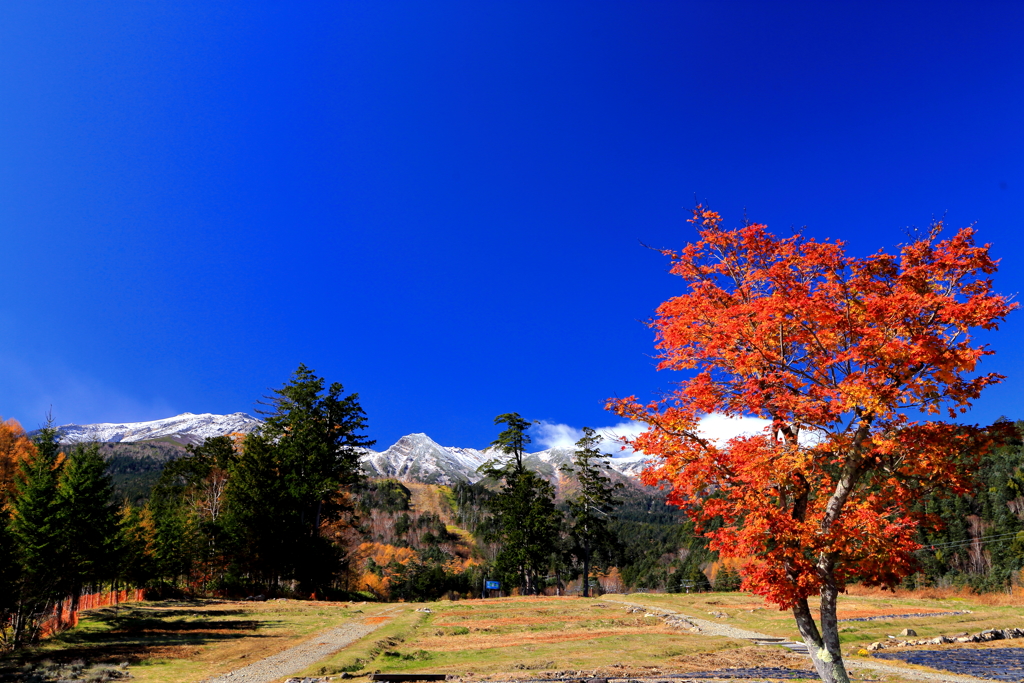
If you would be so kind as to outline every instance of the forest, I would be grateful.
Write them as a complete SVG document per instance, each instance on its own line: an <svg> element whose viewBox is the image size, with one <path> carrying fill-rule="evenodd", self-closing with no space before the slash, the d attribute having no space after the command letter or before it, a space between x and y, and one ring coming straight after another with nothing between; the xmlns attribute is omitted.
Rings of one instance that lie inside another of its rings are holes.
<svg viewBox="0 0 1024 683"><path fill-rule="evenodd" d="M500 581L504 593L569 594L597 591L668 591L739 590L743 564L721 561L687 518L656 489L617 481L603 465L596 435L588 429L572 464L563 468L560 490L522 465L530 424L514 412L496 417L497 447L507 457L489 463L483 481L442 486L363 477L358 466L359 450L372 444L362 435L367 421L357 399L301 366L270 403L264 428L256 434L219 436L187 448L179 458L165 446L140 444L134 457L114 454L102 444L64 444L51 424L30 438L13 419L0 424L0 637L6 649L38 641L56 604L98 591L142 588L150 596L297 597L307 599L419 600L481 596L485 579ZM1018 438L983 455L973 493L953 496L933 490L915 503L920 522L916 571L904 580L905 587L968 587L978 592L1007 590L1019 583L1024 551L1024 423L1016 423Z"/></svg>

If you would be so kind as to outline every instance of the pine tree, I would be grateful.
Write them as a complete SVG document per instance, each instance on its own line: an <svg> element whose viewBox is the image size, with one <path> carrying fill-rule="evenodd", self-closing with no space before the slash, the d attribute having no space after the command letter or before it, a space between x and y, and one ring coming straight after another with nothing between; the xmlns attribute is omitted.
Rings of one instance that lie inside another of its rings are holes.
<svg viewBox="0 0 1024 683"><path fill-rule="evenodd" d="M0 644L7 645L9 640L8 624L12 621L17 603L16 596L16 590L20 573L20 568L15 552L14 542L10 529L10 514L6 506L0 506Z"/></svg>
<svg viewBox="0 0 1024 683"><path fill-rule="evenodd" d="M603 461L599 446L602 439L592 428L583 427L584 436L577 442L572 465L562 466L563 472L576 478L579 488L574 497L569 500L570 533L576 544L574 552L583 565L583 597L589 597L589 579L592 555L595 548L606 547L614 542L614 536L608 528L608 518L619 502L614 495L615 490L623 488L621 483L612 484L611 479L606 473L607 461Z"/></svg>
<svg viewBox="0 0 1024 683"><path fill-rule="evenodd" d="M273 585L282 579L295 578L301 590L322 593L340 569L340 556L329 540L321 536L321 528L349 509L343 493L362 479L358 460L363 450L376 443L360 434L366 427L366 418L356 393L344 397L342 384L334 383L329 386L311 370L300 364L288 383L274 391L263 429L246 437L243 455L232 468L226 495L232 509L230 522L237 540L247 547L246 570Z"/></svg>
<svg viewBox="0 0 1024 683"><path fill-rule="evenodd" d="M511 457L506 466L511 467L518 471L523 470L523 460L526 445L531 443L531 437L525 433L531 423L523 418L516 412L498 415L494 420L495 425L504 424L508 427L500 433L498 437L491 445Z"/></svg>
<svg viewBox="0 0 1024 683"><path fill-rule="evenodd" d="M496 416L494 424L507 424L506 428L492 444L510 457L507 463L487 462L480 471L503 482L500 491L488 502L495 519L495 526L488 538L500 543L501 547L495 561L495 570L505 577L512 577L519 582L522 591L527 594L540 592L540 575L558 546L561 516L554 504L554 489L549 483L522 465L526 446L531 440L524 432L531 425L517 413L509 413Z"/></svg>
<svg viewBox="0 0 1024 683"><path fill-rule="evenodd" d="M237 574L247 576L253 583L269 587L272 592L282 580L290 577L296 542L296 510L282 482L275 448L270 438L258 433L250 433L244 441L244 454L232 468L227 490L228 504L226 524L231 544L234 569Z"/></svg>
<svg viewBox="0 0 1024 683"><path fill-rule="evenodd" d="M116 577L117 527L116 510L112 501L113 487L97 444L83 445L79 444L71 451L62 467L58 483L57 516L63 538L61 554L63 563L62 582L67 592L76 602L85 585L98 583Z"/></svg>
<svg viewBox="0 0 1024 683"><path fill-rule="evenodd" d="M20 571L15 587L15 604L9 637L13 648L37 640L42 621L57 602L64 597L62 575L63 562L62 551L66 536L62 531L58 509L58 478L63 464L59 447L59 434L49 421L36 438L36 452L33 458L21 461L12 506L13 514L10 525L10 534Z"/></svg>

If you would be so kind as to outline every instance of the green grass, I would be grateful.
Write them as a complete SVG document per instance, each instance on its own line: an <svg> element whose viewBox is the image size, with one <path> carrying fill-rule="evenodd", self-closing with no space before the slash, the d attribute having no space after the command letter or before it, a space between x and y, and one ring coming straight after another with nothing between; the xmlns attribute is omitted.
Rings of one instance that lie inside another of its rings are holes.
<svg viewBox="0 0 1024 683"><path fill-rule="evenodd" d="M968 632L974 633L991 628L1005 628L1019 624L1020 607L1011 605L991 605L983 595L976 598L911 599L893 596L873 597L842 595L839 600L840 619L844 610L856 615L861 611L882 614L898 614L912 612L917 608L927 608L944 611L972 610L972 614L853 622L840 622L840 640L844 645L865 646L875 641L886 640L888 635L897 636L905 627L917 631L917 639ZM610 599L672 609L686 615L775 636L800 640L791 612L764 605L760 598L746 593L705 593L701 594L634 594L626 596L605 596ZM721 619L708 612L726 613L727 618ZM812 609L817 601L811 600Z"/></svg>
<svg viewBox="0 0 1024 683"><path fill-rule="evenodd" d="M67 663L81 661L87 666L127 664L134 679L142 682L167 683L196 680L237 668L297 643L312 634L382 608L370 605L366 613L352 614L356 610L294 601L260 603L200 601L166 601L132 604L116 610L109 608L84 613L78 626L35 647L0 657L0 675L16 681L28 669L37 668L41 662Z"/></svg>
<svg viewBox="0 0 1024 683"><path fill-rule="evenodd" d="M419 671L481 676L506 672L577 671L624 668L635 670L637 661L648 668L672 667L688 655L739 648L750 645L746 641L682 634L666 629L661 621L628 614L619 606L599 601L574 598L527 599L508 598L502 599L428 603L431 613L408 612L354 646L307 670L304 675L333 674L348 671L393 673Z"/></svg>
<svg viewBox="0 0 1024 683"><path fill-rule="evenodd" d="M801 665L777 646L752 646L748 641L702 635L669 629L662 620L626 611L624 603L635 603L780 637L799 638L790 613L766 607L759 598L741 592L691 595L641 594L595 598L511 598L404 605L370 635L307 669L302 675L419 671L455 674L472 680L491 677L606 676L632 677L737 666ZM90 612L80 626L31 650L0 657L0 671L13 680L27 680L26 668L46 661L64 665L79 661L84 668L128 662L132 677L142 683L173 683L196 681L242 667L352 619L372 617L396 605L372 604L344 607L340 604L281 601L261 603L204 601L165 601ZM839 609L898 614L925 606L946 611L970 609L974 614L840 623L845 653L910 627L922 638L1018 624L1020 607L984 598L924 599L842 596ZM900 676L859 673L855 678L900 681Z"/></svg>

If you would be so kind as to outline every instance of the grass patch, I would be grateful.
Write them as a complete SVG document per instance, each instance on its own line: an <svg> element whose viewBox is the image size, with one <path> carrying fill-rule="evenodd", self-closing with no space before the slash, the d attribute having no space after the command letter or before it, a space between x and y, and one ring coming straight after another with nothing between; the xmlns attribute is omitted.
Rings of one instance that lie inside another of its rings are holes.
<svg viewBox="0 0 1024 683"><path fill-rule="evenodd" d="M402 659L403 655L399 649L429 618L429 614L409 609L396 616L369 635L335 654L301 672L299 676L322 676L384 669L380 662Z"/></svg>
<svg viewBox="0 0 1024 683"><path fill-rule="evenodd" d="M243 602L166 600L84 612L79 626L32 648L0 656L0 680L59 680L70 666L77 663L80 670L115 667L129 672L134 680L153 683L175 683L199 680L243 666L293 645L314 633L381 609L375 605L364 614L360 609L329 603L310 603L295 601Z"/></svg>
<svg viewBox="0 0 1024 683"><path fill-rule="evenodd" d="M420 671L478 676L521 671L554 671L637 670L636 663L641 661L647 669L674 668L691 654L733 650L750 645L745 641L681 634L658 621L626 614L616 605L594 608L595 601L576 598L508 598L500 599L428 603L429 612L410 612L320 665L308 669L305 675L329 675L347 671L397 673Z"/></svg>
<svg viewBox="0 0 1024 683"><path fill-rule="evenodd" d="M916 631L918 639L969 632L974 633L991 628L1003 628L1018 625L1022 600L1019 596L1015 605L1004 599L992 600L985 596L948 598L944 597L918 598L903 594L872 592L868 594L840 595L838 605L838 618L910 614L921 614L911 618L898 618L870 621L840 621L840 640L844 647L863 646L898 635L901 630L910 628ZM705 593L701 594L633 594L625 596L604 596L607 601L628 602L676 610L685 615L775 636L801 640L790 611L781 611L756 596L745 593ZM971 610L971 614L928 616L929 613L958 611Z"/></svg>

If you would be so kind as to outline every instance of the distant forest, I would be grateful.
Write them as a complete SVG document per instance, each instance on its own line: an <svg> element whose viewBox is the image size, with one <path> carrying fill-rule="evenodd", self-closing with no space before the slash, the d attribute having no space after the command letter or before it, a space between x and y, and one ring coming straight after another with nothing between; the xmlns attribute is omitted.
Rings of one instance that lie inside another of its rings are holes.
<svg viewBox="0 0 1024 683"><path fill-rule="evenodd" d="M984 459L977 473L979 485L975 495L944 498L933 494L918 502L918 510L939 519L938 528L920 532L919 571L904 581L904 587L969 587L979 592L1001 591L1021 583L1020 571L1024 566L1024 440L999 449ZM709 590L714 586L719 590L738 589L739 576L720 564L678 509L665 504L664 493L650 488L630 487L619 492L622 502L610 523L618 543L599 557L600 568L615 567L623 590L669 591ZM441 520L439 513L411 513L408 484L386 479L362 481L353 491L364 536L382 544L392 540L397 547L428 547L430 519ZM157 441L99 445L113 483L114 501L144 508L167 462L188 455L184 446L173 442ZM474 536L467 548L483 557L490 551L484 539L490 518L485 502L492 494L493 481L474 484L462 483L437 489L445 492L443 516ZM446 581L418 592L422 597L435 597L452 586L462 587L462 593L477 591L476 580L467 576L464 581ZM382 510L397 521L395 525L377 523L376 527L402 530L402 537L372 531L371 510ZM443 545L442 534L436 533L439 521L433 521L433 543ZM379 504L383 491L391 492L391 502L383 508ZM406 531L402 518L417 519L418 525ZM1017 422L1018 430L1024 433L1024 422ZM576 578L569 570L564 577Z"/></svg>

